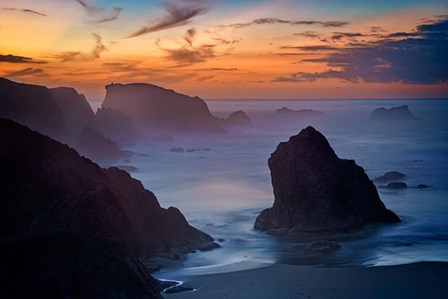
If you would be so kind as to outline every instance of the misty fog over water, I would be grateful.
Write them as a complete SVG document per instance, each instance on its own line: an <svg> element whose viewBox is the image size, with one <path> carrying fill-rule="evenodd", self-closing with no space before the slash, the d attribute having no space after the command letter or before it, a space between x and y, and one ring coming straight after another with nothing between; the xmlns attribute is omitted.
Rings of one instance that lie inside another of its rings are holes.
<svg viewBox="0 0 448 299"><path fill-rule="evenodd" d="M222 265L239 268L252 267L258 263L274 262L311 265L370 266L409 263L420 261L448 261L448 116L448 100L336 100L320 101L316 100L300 101L287 100L269 101L244 100L220 101L207 101L211 113L219 117L227 117L231 112L242 109L252 118L252 127L229 129L229 133L221 136L205 137L193 140L176 138L174 142L128 145L124 148L135 152L130 164L138 168L130 175L142 181L146 188L154 192L163 207L177 206L192 225L214 237L222 247L213 251L190 254L182 263L182 268L197 269L212 272L224 271ZM272 236L253 230L254 221L261 210L272 206L274 200L267 161L279 142L286 141L308 125L312 125L326 136L338 156L345 159L354 159L358 165L362 166L372 180L388 171L397 171L407 174L405 181L410 188L402 190L378 189L381 200L403 220L400 224L370 226L354 234L331 237L343 246L333 253L311 254L299 248L305 241ZM407 104L417 119L406 121L369 121L369 115L376 108L397 106ZM326 116L315 118L302 118L283 120L271 118L272 112L284 106L294 110L311 109L324 112ZM168 150L174 146L200 150L193 152L173 153ZM419 184L426 184L430 188L424 189L415 188Z"/></svg>

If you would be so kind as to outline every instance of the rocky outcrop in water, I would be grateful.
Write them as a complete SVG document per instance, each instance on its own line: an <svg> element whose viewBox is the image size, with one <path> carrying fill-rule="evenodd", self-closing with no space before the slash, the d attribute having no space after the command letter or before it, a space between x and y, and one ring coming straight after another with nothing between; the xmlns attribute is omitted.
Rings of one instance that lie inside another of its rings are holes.
<svg viewBox="0 0 448 299"><path fill-rule="evenodd" d="M393 107L389 109L385 108L384 107L375 109L371 114L369 118L371 120L411 120L415 119L415 118L411 111L409 110L408 105L403 105L401 106Z"/></svg>
<svg viewBox="0 0 448 299"><path fill-rule="evenodd" d="M126 116L130 118L139 131L149 134L155 134L163 132L175 135L178 134L213 134L225 132L208 110L207 104L203 100L198 97L190 97L164 88L149 84L139 83L131 84L113 84L106 86L107 94L101 108L111 108L121 110Z"/></svg>
<svg viewBox="0 0 448 299"><path fill-rule="evenodd" d="M400 180L405 178L406 176L405 174L397 171L389 171L391 172L387 172L381 176L374 179L374 182L384 182L396 180Z"/></svg>
<svg viewBox="0 0 448 299"><path fill-rule="evenodd" d="M399 218L384 206L373 183L369 179L363 169L352 160L339 159L324 136L312 127L308 127L286 142L280 143L269 159L269 163L275 200L272 208L265 210L257 217L254 228L272 233L341 232L346 232L360 228L367 223L382 222L400 222Z"/></svg>
<svg viewBox="0 0 448 299"><path fill-rule="evenodd" d="M250 117L243 111L241 109L230 114L227 118L219 119L218 119L221 124L225 127L236 127L247 126L251 125L252 122Z"/></svg>
<svg viewBox="0 0 448 299"><path fill-rule="evenodd" d="M293 110L286 107L282 107L274 112L273 117L276 118L289 118L287 119L294 118L298 118L303 117L301 118L318 117L322 117L326 114L320 111L309 109Z"/></svg>

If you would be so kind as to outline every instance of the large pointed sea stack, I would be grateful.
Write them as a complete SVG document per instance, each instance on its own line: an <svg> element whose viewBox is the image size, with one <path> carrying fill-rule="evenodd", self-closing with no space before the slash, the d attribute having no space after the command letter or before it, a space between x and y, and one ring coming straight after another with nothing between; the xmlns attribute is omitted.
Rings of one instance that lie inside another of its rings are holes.
<svg viewBox="0 0 448 299"><path fill-rule="evenodd" d="M363 169L352 160L339 159L324 136L312 127L308 127L286 142L280 143L275 152L270 156L269 162L275 199L273 207L265 210L257 217L254 228L272 233L340 232L345 232L359 228L365 224L377 222L399 222L400 220L394 213L387 209L380 199L376 188Z"/></svg>

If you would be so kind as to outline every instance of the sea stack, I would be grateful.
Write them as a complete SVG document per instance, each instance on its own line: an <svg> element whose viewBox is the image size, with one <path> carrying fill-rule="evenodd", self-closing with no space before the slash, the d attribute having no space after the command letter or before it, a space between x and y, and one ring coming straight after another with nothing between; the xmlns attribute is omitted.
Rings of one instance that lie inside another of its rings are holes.
<svg viewBox="0 0 448 299"><path fill-rule="evenodd" d="M389 109L385 108L384 107L375 109L371 114L369 119L372 120L411 120L415 119L415 118L411 111L409 110L408 105L400 105L402 106L393 107Z"/></svg>
<svg viewBox="0 0 448 299"><path fill-rule="evenodd" d="M147 134L157 134L162 132L174 135L179 134L209 134L224 133L225 131L211 114L206 103L198 97L192 97L175 92L155 85L140 83L134 83L132 84L113 84L106 86L107 94L101 108L109 108L121 110L123 114L130 118L138 130Z"/></svg>
<svg viewBox="0 0 448 299"><path fill-rule="evenodd" d="M397 215L387 209L379 197L376 187L368 177L363 168L357 165L354 160L339 159L324 136L312 127L308 127L295 136L292 136L288 142L281 142L268 161L270 170L275 200L272 208L265 210L257 217L254 228L274 234L299 233L328 233L347 232L361 228L364 224L379 222L391 223L400 221Z"/></svg>

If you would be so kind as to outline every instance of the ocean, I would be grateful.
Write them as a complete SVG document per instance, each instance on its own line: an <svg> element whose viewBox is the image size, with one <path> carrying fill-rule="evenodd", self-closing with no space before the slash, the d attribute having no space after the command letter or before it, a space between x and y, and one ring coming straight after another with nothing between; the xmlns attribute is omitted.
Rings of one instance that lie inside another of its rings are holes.
<svg viewBox="0 0 448 299"><path fill-rule="evenodd" d="M230 130L228 134L198 139L180 139L167 143L151 143L128 145L124 149L135 152L130 164L138 168L130 175L142 181L146 188L154 192L163 207L176 206L181 210L191 225L213 236L222 247L216 250L191 254L177 264L162 271L158 278L174 278L181 272L186 274L214 273L255 267L270 263L281 263L320 266L373 266L402 264L423 261L448 261L448 100L399 100L219 100L207 101L210 111L218 117L225 117L235 110L243 110L253 119L250 127ZM371 179L390 171L405 172L408 189L400 190L378 189L382 202L402 219L401 223L390 225L371 225L354 234L331 237L342 245L335 253L313 254L299 248L304 241L272 236L253 230L254 221L261 210L272 206L274 200L267 161L279 142L286 141L308 125L312 125L326 136L339 158L354 159L358 165L362 166ZM369 115L375 108L407 105L418 119L407 121L369 121ZM283 106L294 110L311 109L325 112L324 117L282 122L268 118L275 111ZM200 150L192 152L174 153L168 150L175 146ZM419 184L426 184L430 188L422 189L414 188Z"/></svg>

